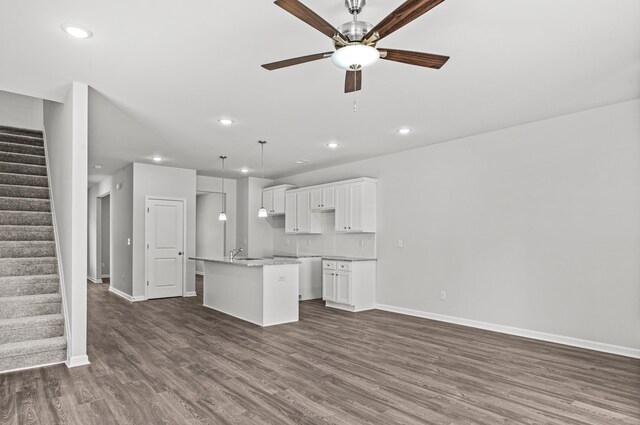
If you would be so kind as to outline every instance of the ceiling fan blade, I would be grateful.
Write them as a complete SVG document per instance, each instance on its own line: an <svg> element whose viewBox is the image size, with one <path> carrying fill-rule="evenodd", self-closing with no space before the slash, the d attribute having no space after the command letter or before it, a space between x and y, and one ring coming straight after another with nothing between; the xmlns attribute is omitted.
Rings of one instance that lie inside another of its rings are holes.
<svg viewBox="0 0 640 425"><path fill-rule="evenodd" d="M263 64L262 67L268 70L273 70L291 66L321 59L330 57L334 52L326 52L324 53L314 54L280 61L266 64Z"/></svg>
<svg viewBox="0 0 640 425"><path fill-rule="evenodd" d="M306 6L297 0L276 0L274 3L285 10L319 31L331 38L344 44L349 42L349 40L335 28L330 24Z"/></svg>
<svg viewBox="0 0 640 425"><path fill-rule="evenodd" d="M444 1L445 0L407 0L368 32L363 39L366 42L374 42L383 38L414 20Z"/></svg>
<svg viewBox="0 0 640 425"><path fill-rule="evenodd" d="M389 60L414 65L432 68L439 69L449 60L449 56L445 56L433 54L409 51L390 49L384 49L380 48L379 50L381 59Z"/></svg>
<svg viewBox="0 0 640 425"><path fill-rule="evenodd" d="M348 93L356 91L361 90L362 80L362 73L360 69L356 71L346 71L345 84L345 93Z"/></svg>

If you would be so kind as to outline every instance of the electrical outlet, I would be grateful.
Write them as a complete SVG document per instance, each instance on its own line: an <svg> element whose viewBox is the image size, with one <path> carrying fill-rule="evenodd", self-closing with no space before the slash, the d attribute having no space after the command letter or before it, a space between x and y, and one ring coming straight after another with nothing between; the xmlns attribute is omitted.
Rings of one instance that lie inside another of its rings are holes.
<svg viewBox="0 0 640 425"><path fill-rule="evenodd" d="M312 243L310 239L308 239L307 242L307 246L311 246L311 242Z"/></svg>
<svg viewBox="0 0 640 425"><path fill-rule="evenodd" d="M279 276L279 277L278 281L280 282L284 282L286 281L286 277L284 276Z"/></svg>
<svg viewBox="0 0 640 425"><path fill-rule="evenodd" d="M127 238L127 245L131 245L131 239L129 238Z"/></svg>
<svg viewBox="0 0 640 425"><path fill-rule="evenodd" d="M401 239L400 238L397 242L397 247L399 248L403 248L403 240Z"/></svg>
<svg viewBox="0 0 640 425"><path fill-rule="evenodd" d="M442 290L440 292L440 300L445 301L446 301L447 297L446 295L446 291Z"/></svg>
<svg viewBox="0 0 640 425"><path fill-rule="evenodd" d="M126 279L126 275L124 274L122 274L122 283L125 283Z"/></svg>
<svg viewBox="0 0 640 425"><path fill-rule="evenodd" d="M362 248L364 247L364 240L360 239L359 242L359 247Z"/></svg>
<svg viewBox="0 0 640 425"><path fill-rule="evenodd" d="M290 245L290 240L288 237L286 240L286 245Z"/></svg>

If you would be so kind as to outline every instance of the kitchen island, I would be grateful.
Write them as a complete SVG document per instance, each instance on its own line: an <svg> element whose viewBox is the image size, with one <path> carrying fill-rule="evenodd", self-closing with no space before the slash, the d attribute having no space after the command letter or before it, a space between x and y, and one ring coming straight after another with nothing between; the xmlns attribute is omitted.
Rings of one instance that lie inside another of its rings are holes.
<svg viewBox="0 0 640 425"><path fill-rule="evenodd" d="M255 324L261 326L267 326L298 321L298 309L299 261L292 259L239 259L203 258L195 257L191 259L204 261L203 305L207 307Z"/></svg>

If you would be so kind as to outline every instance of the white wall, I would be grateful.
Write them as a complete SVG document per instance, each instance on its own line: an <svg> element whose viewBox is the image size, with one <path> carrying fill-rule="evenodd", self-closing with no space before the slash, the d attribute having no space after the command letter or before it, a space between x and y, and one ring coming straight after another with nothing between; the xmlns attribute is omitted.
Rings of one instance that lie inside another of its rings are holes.
<svg viewBox="0 0 640 425"><path fill-rule="evenodd" d="M108 195L101 198L101 229L100 233L101 237L99 261L98 265L99 273L99 277L108 277L110 274L110 196Z"/></svg>
<svg viewBox="0 0 640 425"><path fill-rule="evenodd" d="M213 258L223 258L225 255L225 221L220 221L218 217L222 209L223 193L203 193L196 196L196 257ZM205 271L203 261L196 261L196 272L201 274Z"/></svg>
<svg viewBox="0 0 640 425"><path fill-rule="evenodd" d="M68 320L68 359L67 364L71 367L89 363L86 353L86 311L87 305L86 288L87 266L87 176L88 158L87 154L88 114L88 85L74 82L71 86L63 104L48 101L44 103L44 125L46 132L46 145L49 164L52 202L56 225L62 268L60 272Z"/></svg>
<svg viewBox="0 0 640 425"><path fill-rule="evenodd" d="M129 296L133 294L132 282L133 270L133 246L130 242L133 234L133 164L129 164L115 173L111 176L112 188L110 197L111 211L111 267L110 288Z"/></svg>
<svg viewBox="0 0 640 425"><path fill-rule="evenodd" d="M43 100L41 99L21 95L4 91L0 91L0 125L28 129L42 130L43 126Z"/></svg>
<svg viewBox="0 0 640 425"><path fill-rule="evenodd" d="M269 219L259 218L257 215L262 203L262 187L267 187L273 185L273 180L269 179L265 179L263 184L260 178L246 177L241 179L237 180L237 226L236 247L244 250L242 256L253 257L269 257L273 255L273 230Z"/></svg>
<svg viewBox="0 0 640 425"><path fill-rule="evenodd" d="M640 355L640 195L640 100L636 100L408 151L280 179L277 183L290 183L302 186L362 176L378 178L378 265L377 304L511 327L605 344L604 349L625 347ZM439 301L440 290L447 291L448 301ZM398 239L403 239L404 248L398 248Z"/></svg>
<svg viewBox="0 0 640 425"><path fill-rule="evenodd" d="M226 245L228 251L236 246L236 228L238 220L237 207L237 181L233 179L225 179L226 207L227 218L226 227ZM197 191L214 192L221 192L221 187L222 179L216 177L202 176L197 176Z"/></svg>
<svg viewBox="0 0 640 425"><path fill-rule="evenodd" d="M112 178L108 177L88 189L88 259L87 268L88 278L93 281L99 281L101 277L101 272L100 267L102 252L102 246L101 233L98 229L102 222L102 209L99 207L101 204L100 198L112 191Z"/></svg>
<svg viewBox="0 0 640 425"><path fill-rule="evenodd" d="M146 285L145 274L145 197L150 196L157 196L178 199L184 199L186 203L186 218L187 231L185 238L185 263L186 279L185 284L187 293L195 293L195 261L188 258L195 256L196 198L196 170L159 166L139 163L133 163L133 234L132 238L133 248L133 258L132 293L133 297L144 297Z"/></svg>

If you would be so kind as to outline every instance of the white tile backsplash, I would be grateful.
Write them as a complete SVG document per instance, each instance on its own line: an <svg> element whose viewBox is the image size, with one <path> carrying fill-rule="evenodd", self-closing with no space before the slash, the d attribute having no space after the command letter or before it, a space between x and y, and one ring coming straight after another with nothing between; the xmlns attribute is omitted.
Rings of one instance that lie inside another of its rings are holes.
<svg viewBox="0 0 640 425"><path fill-rule="evenodd" d="M327 255L371 258L376 256L376 234L347 234L335 232L335 212L326 212L321 214L321 228L322 234L310 235L286 235L284 229L284 216L268 217L273 229L274 255Z"/></svg>

